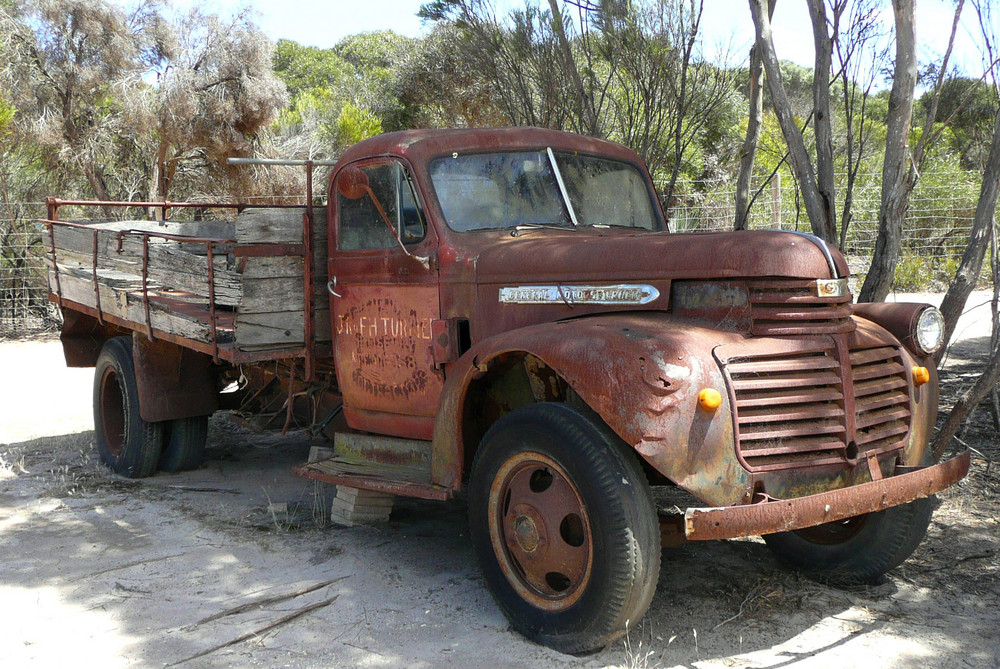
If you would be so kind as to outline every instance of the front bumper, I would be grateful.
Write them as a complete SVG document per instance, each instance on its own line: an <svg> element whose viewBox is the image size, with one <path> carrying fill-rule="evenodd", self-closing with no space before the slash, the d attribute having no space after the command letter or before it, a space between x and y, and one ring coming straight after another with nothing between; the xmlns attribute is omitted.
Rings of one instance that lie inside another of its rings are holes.
<svg viewBox="0 0 1000 669"><path fill-rule="evenodd" d="M802 529L882 510L934 494L957 482L968 473L971 453L967 450L960 455L932 466L874 481L798 498L724 507L687 509L681 519L684 524L671 524L669 518L661 528L664 544L688 541L736 538Z"/></svg>

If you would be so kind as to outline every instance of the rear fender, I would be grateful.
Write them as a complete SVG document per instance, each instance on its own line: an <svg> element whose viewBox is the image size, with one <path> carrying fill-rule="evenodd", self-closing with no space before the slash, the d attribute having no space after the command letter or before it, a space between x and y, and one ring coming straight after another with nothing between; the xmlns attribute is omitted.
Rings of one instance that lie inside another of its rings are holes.
<svg viewBox="0 0 1000 669"><path fill-rule="evenodd" d="M135 365L140 414L143 419L152 422L199 416L210 415L218 409L218 395L214 365L211 356L178 346L163 340L150 341L144 334L133 332L133 357Z"/></svg>
<svg viewBox="0 0 1000 669"><path fill-rule="evenodd" d="M63 321L61 328L60 338L67 367L77 368L95 367L100 353L105 342L113 337L130 334L128 330L123 329L109 323L102 323L92 316L66 308L62 309Z"/></svg>
<svg viewBox="0 0 1000 669"><path fill-rule="evenodd" d="M661 313L628 314L624 313L535 325L500 334L477 343L449 369L435 425L432 475L436 484L457 489L484 432L504 412L533 401L582 401L654 468L676 484L695 492L708 505L734 504L748 495L749 476L735 457L730 403L721 372L712 356L712 348L739 335L700 328ZM720 391L724 401L714 412L700 407L697 394L706 387ZM520 383L508 370L519 364L528 365L531 378ZM486 411L481 398L488 398L493 393Z"/></svg>

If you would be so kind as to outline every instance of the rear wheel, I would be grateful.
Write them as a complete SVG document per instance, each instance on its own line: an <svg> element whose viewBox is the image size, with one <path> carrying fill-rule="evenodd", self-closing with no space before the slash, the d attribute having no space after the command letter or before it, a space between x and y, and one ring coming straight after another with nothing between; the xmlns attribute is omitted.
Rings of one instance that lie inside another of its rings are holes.
<svg viewBox="0 0 1000 669"><path fill-rule="evenodd" d="M473 464L469 506L471 535L488 588L513 626L526 637L564 652L583 652L602 647L623 635L627 625L635 625L645 613L655 591L660 561L659 523L649 486L634 454L598 419L561 404L538 404L515 410L498 420L485 436Z"/></svg>
<svg viewBox="0 0 1000 669"><path fill-rule="evenodd" d="M814 579L839 585L877 584L884 574L906 560L923 539L930 521L935 502L932 496L881 511L801 530L766 535L762 538L779 560Z"/></svg>
<svg viewBox="0 0 1000 669"><path fill-rule="evenodd" d="M141 418L132 352L132 340L128 337L115 337L105 343L96 363L93 400L95 423L95 437L101 461L117 473L130 478L147 477L155 473L164 438L164 423L146 421Z"/></svg>
<svg viewBox="0 0 1000 669"><path fill-rule="evenodd" d="M163 471L172 473L196 469L202 464L208 431L208 415L169 420L167 431L168 436L159 461L159 468Z"/></svg>

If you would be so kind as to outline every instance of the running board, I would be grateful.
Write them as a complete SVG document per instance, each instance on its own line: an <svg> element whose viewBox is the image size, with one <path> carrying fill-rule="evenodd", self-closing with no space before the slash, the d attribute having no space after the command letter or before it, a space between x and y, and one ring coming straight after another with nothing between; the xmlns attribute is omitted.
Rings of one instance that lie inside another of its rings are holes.
<svg viewBox="0 0 1000 669"><path fill-rule="evenodd" d="M348 463L336 457L299 466L293 469L294 474L305 478L332 484L408 497L437 500L447 500L454 496L454 490L429 483L413 481L386 476L388 468L383 466L368 466L368 472L360 471L356 463Z"/></svg>
<svg viewBox="0 0 1000 669"><path fill-rule="evenodd" d="M327 483L395 495L438 500L450 499L455 494L454 490L433 484L431 480L429 442L360 434L336 433L332 453L327 449L314 448L314 451L327 450L326 457L310 458L310 462L293 469L293 473L302 477Z"/></svg>

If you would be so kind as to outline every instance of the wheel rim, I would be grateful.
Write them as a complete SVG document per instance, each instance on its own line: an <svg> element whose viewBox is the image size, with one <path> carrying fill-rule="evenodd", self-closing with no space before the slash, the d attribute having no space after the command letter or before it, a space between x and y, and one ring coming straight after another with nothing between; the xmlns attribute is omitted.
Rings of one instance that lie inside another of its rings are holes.
<svg viewBox="0 0 1000 669"><path fill-rule="evenodd" d="M845 542L859 533L867 520L867 514L799 530L795 533L804 539L813 543L824 545L835 545Z"/></svg>
<svg viewBox="0 0 1000 669"><path fill-rule="evenodd" d="M494 551L506 578L525 601L538 608L549 611L565 610L577 602L585 591L591 575L594 550L589 518L580 493L564 470L552 459L536 452L524 452L511 457L501 467L494 478L489 500L490 533Z"/></svg>
<svg viewBox="0 0 1000 669"><path fill-rule="evenodd" d="M100 417L103 436L108 452L114 457L118 457L121 453L126 438L125 433L126 418L123 393L118 376L114 369L107 367L102 375L100 389Z"/></svg>

